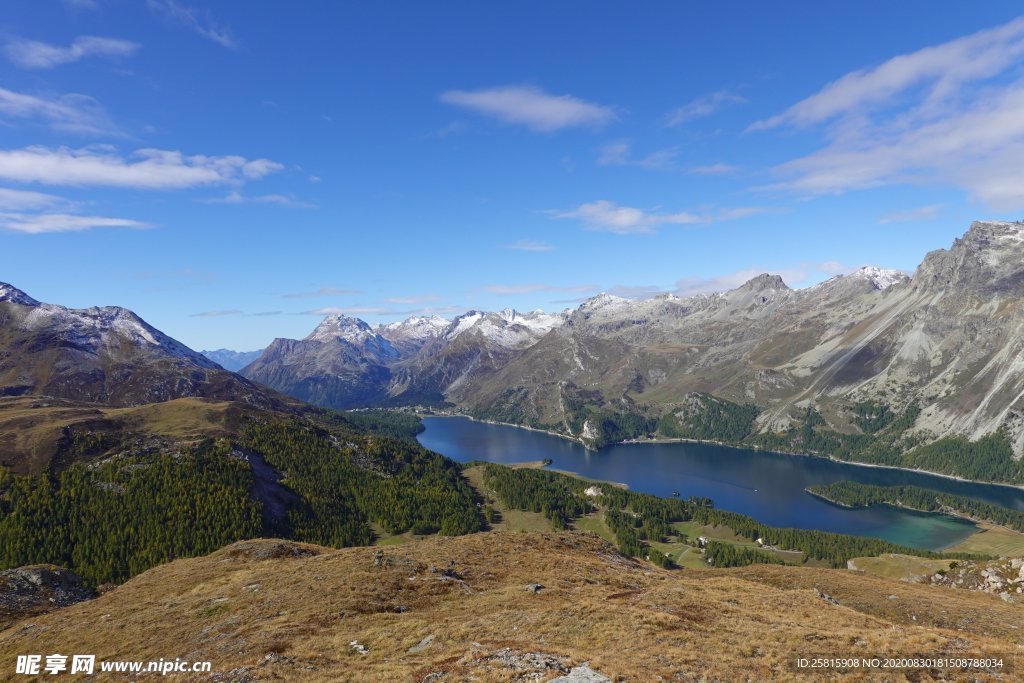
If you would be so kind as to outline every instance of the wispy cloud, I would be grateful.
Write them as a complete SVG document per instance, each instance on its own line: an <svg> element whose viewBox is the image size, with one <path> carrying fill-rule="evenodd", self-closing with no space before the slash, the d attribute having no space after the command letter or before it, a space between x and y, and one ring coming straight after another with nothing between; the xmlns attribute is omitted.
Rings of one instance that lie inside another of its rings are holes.
<svg viewBox="0 0 1024 683"><path fill-rule="evenodd" d="M816 151L778 166L774 171L784 179L768 188L786 189L812 196L897 184L926 184L951 185L965 189L970 197L1002 210L1024 208L1024 116L1024 80L1013 80L1024 53L1024 16L1001 26L893 58L875 68L849 73L783 112L751 126L756 130L788 126L799 128L824 123L825 144Z"/></svg>
<svg viewBox="0 0 1024 683"><path fill-rule="evenodd" d="M360 294L360 290L329 287L324 287L316 290L290 293L283 294L281 298L294 299L324 297L353 295Z"/></svg>
<svg viewBox="0 0 1024 683"><path fill-rule="evenodd" d="M187 27L203 37L213 41L227 48L237 48L237 43L230 28L218 24L208 10L200 10L185 5L175 0L147 0L147 4L151 10L160 14Z"/></svg>
<svg viewBox="0 0 1024 683"><path fill-rule="evenodd" d="M715 221L725 221L736 220L758 215L777 212L778 210L770 207L758 206L747 206L743 207L721 208L714 215Z"/></svg>
<svg viewBox="0 0 1024 683"><path fill-rule="evenodd" d="M726 207L704 209L699 213L685 211L670 213L659 212L655 209L643 209L618 205L608 200L600 200L583 204L573 210L548 210L543 213L557 219L577 219L588 229L625 235L630 234L648 234L656 232L660 227L667 225L706 225L718 222L737 220L768 213L777 213L785 209L763 206Z"/></svg>
<svg viewBox="0 0 1024 683"><path fill-rule="evenodd" d="M78 149L33 146L11 150L0 150L0 178L22 182L32 182L53 185L98 186L169 190L208 185L236 184L261 178L284 167L280 164L268 159L249 160L240 156L187 156L178 151L139 149L128 158L119 155L112 147L95 146Z"/></svg>
<svg viewBox="0 0 1024 683"><path fill-rule="evenodd" d="M370 315L392 315L397 312L392 309L387 307L365 306L354 306L350 307L321 307L300 312L301 315L316 315L320 316L331 315L347 315L351 316Z"/></svg>
<svg viewBox="0 0 1024 683"><path fill-rule="evenodd" d="M596 290L596 286L591 284L568 286L561 286L549 284L533 283L526 284L495 284L482 287L481 289L489 293L500 295L514 295L541 292L587 292Z"/></svg>
<svg viewBox="0 0 1024 683"><path fill-rule="evenodd" d="M0 213L0 227L12 231L30 234L35 234L84 231L96 228L146 228L151 226L143 222L129 219L96 216L85 216L62 213L29 214L19 213Z"/></svg>
<svg viewBox="0 0 1024 683"><path fill-rule="evenodd" d="M745 98L728 89L724 89L697 98L686 104L676 108L667 115L665 125L670 127L677 126L698 119L707 117L727 106L735 104L742 104L748 102Z"/></svg>
<svg viewBox="0 0 1024 683"><path fill-rule="evenodd" d="M653 233L660 227L666 225L691 225L707 223L708 218L687 212L665 213L625 206L620 206L608 200L597 200L567 211L549 211L549 215L559 219L575 219L581 221L588 229L624 234Z"/></svg>
<svg viewBox="0 0 1024 683"><path fill-rule="evenodd" d="M827 85L817 93L795 104L780 114L755 123L750 127L755 130L787 125L804 126L822 122L848 113L885 105L894 97L916 86L924 86L926 100L932 103L954 96L964 84L995 75L1016 62L1024 53L1024 16L1001 26L985 30L938 45L895 57L872 69L852 72Z"/></svg>
<svg viewBox="0 0 1024 683"><path fill-rule="evenodd" d="M190 314L190 317L218 317L242 315L243 313L241 310L231 309L229 310L214 310L206 311Z"/></svg>
<svg viewBox="0 0 1024 683"><path fill-rule="evenodd" d="M85 135L121 135L98 102L90 97L78 94L70 94L53 97L36 96L16 92L0 87L0 119L15 120L26 120L41 123L59 131Z"/></svg>
<svg viewBox="0 0 1024 683"><path fill-rule="evenodd" d="M7 188L0 188L0 211L18 211L30 209L40 209L68 203L63 198L50 194Z"/></svg>
<svg viewBox="0 0 1024 683"><path fill-rule="evenodd" d="M688 172L698 175L726 175L734 173L739 170L739 167L725 163L717 163L690 168Z"/></svg>
<svg viewBox="0 0 1024 683"><path fill-rule="evenodd" d="M407 305L417 305L436 301L441 298L435 294L425 294L425 295L398 297L388 297L384 299L385 302L390 304Z"/></svg>
<svg viewBox="0 0 1024 683"><path fill-rule="evenodd" d="M554 246L542 241L524 240L520 240L512 244L502 245L503 249L533 252L546 252L554 250Z"/></svg>
<svg viewBox="0 0 1024 683"><path fill-rule="evenodd" d="M568 95L552 95L537 87L526 85L507 85L470 91L462 90L449 90L438 96L442 102L463 108L507 123L521 125L540 132L552 132L567 128L585 126L600 127L616 119L615 110L611 107L590 102Z"/></svg>
<svg viewBox="0 0 1024 683"><path fill-rule="evenodd" d="M201 200L206 203L219 204L270 204L287 207L309 209L318 208L315 204L297 199L294 195L276 193L260 195L246 195L238 191L231 191L225 196Z"/></svg>
<svg viewBox="0 0 1024 683"><path fill-rule="evenodd" d="M0 187L0 226L6 230L30 234L40 234L58 232L73 232L105 227L138 228L150 227L147 224L129 219L78 215L80 204L55 195L31 191Z"/></svg>
<svg viewBox="0 0 1024 683"><path fill-rule="evenodd" d="M933 204L902 211L897 211L884 214L879 218L879 223L884 224L910 222L930 220L935 219L947 205L943 204Z"/></svg>
<svg viewBox="0 0 1024 683"><path fill-rule="evenodd" d="M665 170L673 167L680 150L676 146L657 150L643 157L633 157L632 152L632 145L627 141L618 141L607 144L602 148L598 157L598 164L605 166L633 166L653 170Z"/></svg>
<svg viewBox="0 0 1024 683"><path fill-rule="evenodd" d="M32 69L47 69L94 56L116 58L128 56L141 46L137 43L120 39L95 36L82 36L74 39L68 48L28 39L16 39L9 42L4 46L4 51L10 60L21 67Z"/></svg>

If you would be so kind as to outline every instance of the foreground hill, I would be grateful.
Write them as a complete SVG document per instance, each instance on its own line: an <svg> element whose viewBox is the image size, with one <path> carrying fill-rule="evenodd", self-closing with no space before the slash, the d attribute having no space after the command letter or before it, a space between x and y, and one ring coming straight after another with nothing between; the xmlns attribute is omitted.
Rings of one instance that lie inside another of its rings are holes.
<svg viewBox="0 0 1024 683"><path fill-rule="evenodd" d="M550 681L575 669L579 680L696 681L839 679L842 674L799 673L793 666L798 656L1014 655L1024 619L1021 608L988 594L897 582L848 571L772 566L700 572L661 570L623 557L593 534L571 533L487 533L454 538L435 537L396 548L355 548L338 550L274 540L242 541L204 557L176 561L153 569L95 599L17 624L0 633L0 675L13 680L14 652L90 652L99 660L175 658L213 661L213 676L174 675L176 680ZM907 672L909 680L1013 680L1015 672L963 674L934 670ZM904 680L900 674L853 672L852 680Z"/></svg>

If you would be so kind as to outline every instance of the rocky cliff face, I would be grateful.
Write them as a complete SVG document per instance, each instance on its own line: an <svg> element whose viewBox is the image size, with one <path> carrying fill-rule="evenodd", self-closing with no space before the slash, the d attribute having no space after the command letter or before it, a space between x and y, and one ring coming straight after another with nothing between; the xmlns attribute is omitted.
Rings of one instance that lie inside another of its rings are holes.
<svg viewBox="0 0 1024 683"><path fill-rule="evenodd" d="M121 307L98 307L75 309L39 302L12 286L0 282L0 395L11 396L37 394L116 405L133 405L163 401L186 396L200 396L244 401L256 405L271 405L277 400L260 387L223 369L212 361L152 327L132 312Z"/></svg>

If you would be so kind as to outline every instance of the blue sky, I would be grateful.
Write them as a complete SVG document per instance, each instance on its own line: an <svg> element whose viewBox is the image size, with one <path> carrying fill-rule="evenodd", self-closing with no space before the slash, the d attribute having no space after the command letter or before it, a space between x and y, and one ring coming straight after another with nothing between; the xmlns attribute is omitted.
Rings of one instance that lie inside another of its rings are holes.
<svg viewBox="0 0 1024 683"><path fill-rule="evenodd" d="M71 306L122 304L194 348L258 349L275 337L304 337L325 312L344 311L374 322L433 312L450 317L469 308L561 309L602 290L640 297L670 290L682 294L734 287L758 272L779 272L791 286L804 286L867 263L911 271L927 251L949 245L976 218L1021 218L1024 202L1024 20L1014 2L712 3L477 3L199 2L195 0L13 0L0 7L0 277L39 299Z"/></svg>

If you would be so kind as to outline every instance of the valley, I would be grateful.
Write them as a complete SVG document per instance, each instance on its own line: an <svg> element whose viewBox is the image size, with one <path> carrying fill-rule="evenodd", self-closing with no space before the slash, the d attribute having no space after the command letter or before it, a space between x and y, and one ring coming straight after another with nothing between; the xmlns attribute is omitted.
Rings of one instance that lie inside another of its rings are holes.
<svg viewBox="0 0 1024 683"><path fill-rule="evenodd" d="M669 295L635 301L602 293L562 312L470 311L449 321L433 315L375 327L353 317L329 316L303 340L278 339L241 374L285 393L326 407L415 406L558 433L593 448L631 440L696 439L933 472L978 481L1024 484L1024 402L1024 378L1016 360L1024 351L1017 331L1024 323L1024 299L1013 284L1024 269L1023 223L976 222L950 248L931 251L912 275L867 266L805 289L791 290L779 276L762 274L727 292L683 298Z"/></svg>
<svg viewBox="0 0 1024 683"><path fill-rule="evenodd" d="M0 680L219 683L790 683L1007 683L1024 679L1024 12L1013 1L912 3L405 3L48 0L0 5Z"/></svg>

